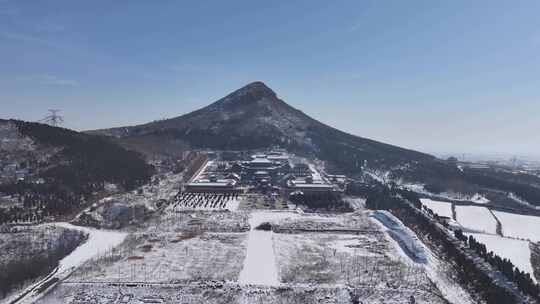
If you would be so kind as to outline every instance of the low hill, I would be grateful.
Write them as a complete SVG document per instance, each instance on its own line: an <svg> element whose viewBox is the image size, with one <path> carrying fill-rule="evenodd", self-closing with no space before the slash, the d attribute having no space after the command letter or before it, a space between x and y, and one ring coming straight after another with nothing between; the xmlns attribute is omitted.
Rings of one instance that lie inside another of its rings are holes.
<svg viewBox="0 0 540 304"><path fill-rule="evenodd" d="M87 134L42 124L15 120L0 120L0 163L1 167L0 192L17 198L22 205L13 208L41 209L41 214L60 214L74 210L104 189L106 184L113 184L121 189L129 190L149 181L153 170L139 153L127 150L106 137Z"/></svg>

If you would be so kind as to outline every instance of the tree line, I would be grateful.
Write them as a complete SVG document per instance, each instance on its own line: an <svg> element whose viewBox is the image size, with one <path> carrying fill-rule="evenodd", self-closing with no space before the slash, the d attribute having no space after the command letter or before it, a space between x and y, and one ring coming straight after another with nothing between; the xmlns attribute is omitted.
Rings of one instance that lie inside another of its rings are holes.
<svg viewBox="0 0 540 304"><path fill-rule="evenodd" d="M380 185L379 187L375 187L368 197L366 203L366 207L373 209L382 209L390 211L406 225L420 236L426 239L426 243L434 245L440 252L443 258L451 263L454 267L457 273L458 281L464 286L468 286L487 303L500 304L518 303L518 299L508 290L496 284L467 253L461 249L458 242L449 237L448 233L443 228L439 227L437 222L422 213L422 204L417 195L413 192L394 188L390 188Z"/></svg>
<svg viewBox="0 0 540 304"><path fill-rule="evenodd" d="M465 236L461 230L457 229L454 233L458 239L465 243L487 262L504 274L507 278L515 283L521 291L537 300L540 300L540 285L534 282L529 273L526 273L514 265L510 260L499 256L491 251L488 252L486 245L478 241L471 234L469 237Z"/></svg>

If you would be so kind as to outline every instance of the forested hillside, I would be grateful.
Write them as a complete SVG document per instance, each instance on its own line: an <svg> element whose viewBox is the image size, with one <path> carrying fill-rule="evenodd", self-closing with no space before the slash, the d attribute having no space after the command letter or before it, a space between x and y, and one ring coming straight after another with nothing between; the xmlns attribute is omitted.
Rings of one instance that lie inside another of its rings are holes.
<svg viewBox="0 0 540 304"><path fill-rule="evenodd" d="M15 197L19 204L6 209L0 209L0 221L26 220L33 221L41 219L43 216L63 214L77 209L104 188L106 184L113 184L121 189L130 190L147 182L151 177L153 170L152 166L148 165L142 156L136 152L129 151L104 137L85 134L62 128L54 127L37 123L11 120L2 122L14 125L20 134L20 138L31 139L33 143L32 148L28 150L23 160L17 160L17 150L6 152L16 155L4 155L12 164L24 169L25 175L21 178L6 181L0 185L0 192Z"/></svg>

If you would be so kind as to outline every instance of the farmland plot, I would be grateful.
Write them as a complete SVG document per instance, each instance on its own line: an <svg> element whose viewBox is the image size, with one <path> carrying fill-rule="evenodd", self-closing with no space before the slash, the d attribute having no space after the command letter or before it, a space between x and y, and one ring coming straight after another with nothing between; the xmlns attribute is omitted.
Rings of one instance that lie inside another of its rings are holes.
<svg viewBox="0 0 540 304"><path fill-rule="evenodd" d="M409 303L412 295L417 303L444 303L440 290L430 279L424 266L405 261L394 244L382 229L366 216L370 213L360 211L350 214L308 214L280 211L254 211L250 213L243 211L195 211L169 212L165 210L160 218L147 222L139 232L134 232L119 246L98 258L86 262L70 277L38 303L138 303L328 303ZM275 280L266 280L265 264L275 273ZM273 230L260 230L254 229L267 221ZM288 231L292 233L276 233L275 230Z"/></svg>
<svg viewBox="0 0 540 304"><path fill-rule="evenodd" d="M500 221L502 225L503 235L506 236L529 240L533 242L540 242L540 217L523 215L508 213L504 212L494 211L495 214Z"/></svg>
<svg viewBox="0 0 540 304"><path fill-rule="evenodd" d="M172 212L167 212L161 217L152 221L147 222L146 226L148 231L157 233L164 232L201 231L212 232L244 232L249 230L249 224L248 222L249 214L245 212L231 212L224 210L219 211L194 211Z"/></svg>
<svg viewBox="0 0 540 304"><path fill-rule="evenodd" d="M483 232L485 233L496 234L496 229L497 223L495 219L488 209L484 207L470 206L456 206L457 222L462 225L465 231L476 232Z"/></svg>
<svg viewBox="0 0 540 304"><path fill-rule="evenodd" d="M177 282L207 280L237 280L245 254L246 233L208 233L196 234L189 232L185 233L138 234L132 235L123 243L121 247L97 259L92 260L82 265L70 279L71 281L112 282Z"/></svg>
<svg viewBox="0 0 540 304"><path fill-rule="evenodd" d="M451 208L452 204L448 202L436 201L429 199L428 199L422 198L424 199L420 199L423 205L427 206L429 208L434 212L440 216L443 216L451 218L453 217Z"/></svg>
<svg viewBox="0 0 540 304"><path fill-rule="evenodd" d="M274 230L283 231L323 231L340 230L344 231L351 230L372 230L373 228L372 224L362 212L358 212L353 214L314 214L306 213L292 217L285 218L274 224Z"/></svg>

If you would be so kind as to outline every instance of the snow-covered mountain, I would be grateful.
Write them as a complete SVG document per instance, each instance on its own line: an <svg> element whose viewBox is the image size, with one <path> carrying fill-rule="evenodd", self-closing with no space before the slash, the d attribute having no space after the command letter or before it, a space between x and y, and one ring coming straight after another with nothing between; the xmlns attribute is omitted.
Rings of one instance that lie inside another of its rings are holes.
<svg viewBox="0 0 540 304"><path fill-rule="evenodd" d="M112 136L126 141L142 143L154 142L173 144L181 143L196 148L209 148L221 150L242 150L281 146L293 151L317 156L322 159L333 161L339 167L352 169L362 166L365 161L393 165L408 161L431 160L433 156L345 133L322 123L312 118L280 99L274 91L261 82L252 82L204 108L175 118L134 126L100 130L90 132Z"/></svg>

